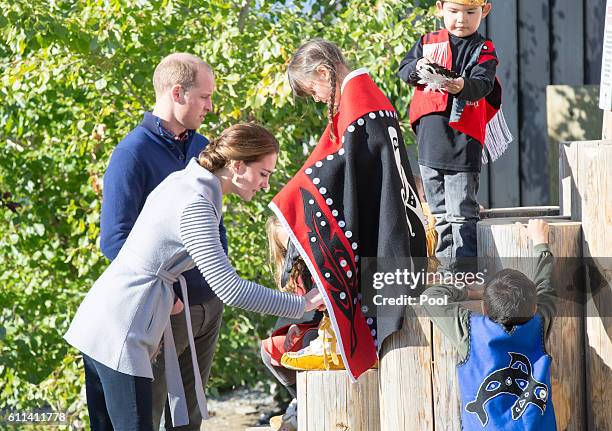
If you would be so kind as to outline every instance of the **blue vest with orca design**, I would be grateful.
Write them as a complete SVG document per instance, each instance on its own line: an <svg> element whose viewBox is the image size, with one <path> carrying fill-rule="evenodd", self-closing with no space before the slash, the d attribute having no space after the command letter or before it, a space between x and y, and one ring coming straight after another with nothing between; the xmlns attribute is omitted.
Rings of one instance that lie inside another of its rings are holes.
<svg viewBox="0 0 612 431"><path fill-rule="evenodd" d="M467 360L458 366L458 377L461 395L462 415L462 430L536 430L556 431L556 425L551 396L550 367L552 358L545 352L542 319L538 313L525 324L515 326L509 331L499 324L484 316L472 313L470 317L470 345Z"/></svg>

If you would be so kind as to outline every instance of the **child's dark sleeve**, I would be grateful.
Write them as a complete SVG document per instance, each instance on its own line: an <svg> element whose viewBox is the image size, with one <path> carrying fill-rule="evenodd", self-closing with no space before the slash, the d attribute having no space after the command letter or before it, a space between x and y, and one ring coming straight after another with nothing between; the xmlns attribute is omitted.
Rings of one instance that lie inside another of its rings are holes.
<svg viewBox="0 0 612 431"><path fill-rule="evenodd" d="M401 79L411 85L416 85L419 80L419 78L416 72L416 67L417 63L423 56L423 51L422 38L419 38L419 40L412 48L400 63L398 75Z"/></svg>
<svg viewBox="0 0 612 431"><path fill-rule="evenodd" d="M432 303L436 299L446 299L446 305L432 305L426 301L424 307L425 311L433 322L438 328L451 342L457 349L459 354L460 360L464 360L468 353L469 349L469 321L470 311L462 306L460 302L468 300L467 290L446 286L434 286L425 290L422 295L427 297Z"/></svg>
<svg viewBox="0 0 612 431"><path fill-rule="evenodd" d="M491 41L486 41L483 46L479 62L464 77L464 88L456 97L459 99L475 102L489 95L493 90L495 82L498 60L494 46Z"/></svg>
<svg viewBox="0 0 612 431"><path fill-rule="evenodd" d="M549 248L548 244L540 244L535 247L535 252L538 257L538 261L534 281L536 285L536 290L538 313L541 315L546 338L548 338L549 332L554 316L556 310L555 297L555 290L552 285L551 280L554 263L554 257Z"/></svg>

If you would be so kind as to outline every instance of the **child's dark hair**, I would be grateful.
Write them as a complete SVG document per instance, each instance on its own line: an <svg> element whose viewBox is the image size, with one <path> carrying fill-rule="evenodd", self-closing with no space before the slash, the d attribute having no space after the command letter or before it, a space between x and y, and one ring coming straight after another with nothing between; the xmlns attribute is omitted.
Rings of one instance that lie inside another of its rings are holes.
<svg viewBox="0 0 612 431"><path fill-rule="evenodd" d="M483 299L487 315L490 319L506 326L512 326L525 323L533 317L536 300L536 287L534 282L521 272L513 269L504 269L497 273L484 288Z"/></svg>
<svg viewBox="0 0 612 431"><path fill-rule="evenodd" d="M338 66L342 65L348 68L347 64L340 49L334 44L328 41L321 39L313 39L300 47L293 55L288 66L287 72L290 85L295 95L301 97L305 97L310 95L309 91L302 86L307 80L314 79L316 70L319 66L323 66L329 71L330 75L329 83L331 87L331 94L328 103L328 120L331 126L331 134L332 140L334 140L333 121L333 117L335 113L335 104Z"/></svg>

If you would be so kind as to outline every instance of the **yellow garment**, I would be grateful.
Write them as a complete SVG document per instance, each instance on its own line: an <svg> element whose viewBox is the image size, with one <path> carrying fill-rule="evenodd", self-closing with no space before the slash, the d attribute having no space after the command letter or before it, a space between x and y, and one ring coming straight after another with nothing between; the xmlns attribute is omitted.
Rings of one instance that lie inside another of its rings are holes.
<svg viewBox="0 0 612 431"><path fill-rule="evenodd" d="M318 338L312 341L309 346L297 352L286 352L281 358L281 365L288 369L297 370L341 370L345 369L341 356L338 353L337 340L329 318L326 314L319 324L318 333Z"/></svg>

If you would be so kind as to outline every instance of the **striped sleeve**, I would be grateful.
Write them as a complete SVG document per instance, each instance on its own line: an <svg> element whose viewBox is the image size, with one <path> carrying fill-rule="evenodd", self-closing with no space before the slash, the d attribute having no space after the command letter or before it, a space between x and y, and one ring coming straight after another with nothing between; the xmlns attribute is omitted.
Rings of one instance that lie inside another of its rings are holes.
<svg viewBox="0 0 612 431"><path fill-rule="evenodd" d="M221 245L219 233L219 220L212 204L204 198L200 197L185 207L182 214L180 224L180 235L184 245L200 271L211 287L214 293L227 305L261 313L291 318L301 318L305 308L305 299L299 296L270 289L239 277L226 256Z"/></svg>

